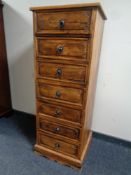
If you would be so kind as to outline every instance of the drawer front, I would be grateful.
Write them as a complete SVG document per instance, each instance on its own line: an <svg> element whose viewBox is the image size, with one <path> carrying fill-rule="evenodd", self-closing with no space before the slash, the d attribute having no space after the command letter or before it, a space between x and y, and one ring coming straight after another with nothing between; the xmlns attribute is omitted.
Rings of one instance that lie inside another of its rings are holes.
<svg viewBox="0 0 131 175"><path fill-rule="evenodd" d="M72 88L60 86L55 85L57 86L55 86L43 83L38 86L37 87L37 96L41 98L45 98L43 97L50 98L57 99L57 100L74 103L81 105L82 105L84 92L83 91L85 90Z"/></svg>
<svg viewBox="0 0 131 175"><path fill-rule="evenodd" d="M51 57L56 56L57 58L58 59L62 57L66 58L67 57L73 59L84 59L85 61L86 57L88 48L88 39L66 39L54 38L56 39L50 38L39 37L36 39L37 53L37 57L43 57L41 56L47 57Z"/></svg>
<svg viewBox="0 0 131 175"><path fill-rule="evenodd" d="M82 117L82 111L80 110L78 110L70 108L64 107L59 105L59 106L47 103L40 102L36 103L38 104L38 113L41 114L45 114L53 117L56 118L62 119L78 123L81 123Z"/></svg>
<svg viewBox="0 0 131 175"><path fill-rule="evenodd" d="M76 145L71 144L63 142L63 141L56 139L52 137L47 136L43 134L38 134L38 144L39 144L48 148L54 150L58 152L61 152L66 154L70 154L72 156L77 156L78 154L78 146Z"/></svg>
<svg viewBox="0 0 131 175"><path fill-rule="evenodd" d="M63 64L58 64L42 62L38 62L37 65L38 63L38 69L37 67L38 72L38 76L43 77L57 79L62 80L66 80L79 83L80 84L84 84L86 80L86 66L79 66Z"/></svg>
<svg viewBox="0 0 131 175"><path fill-rule="evenodd" d="M67 137L73 139L79 140L80 134L80 130L78 129L73 129L57 124L50 122L46 122L48 121L42 120L40 117L39 120L39 124L38 122L39 129L46 131L51 132L55 134L56 134Z"/></svg>
<svg viewBox="0 0 131 175"><path fill-rule="evenodd" d="M93 12L90 10L86 11L82 11L66 12L54 12L46 13L40 12L36 13L36 21L37 19L36 26L36 32L43 33L81 33L90 33L91 14Z"/></svg>

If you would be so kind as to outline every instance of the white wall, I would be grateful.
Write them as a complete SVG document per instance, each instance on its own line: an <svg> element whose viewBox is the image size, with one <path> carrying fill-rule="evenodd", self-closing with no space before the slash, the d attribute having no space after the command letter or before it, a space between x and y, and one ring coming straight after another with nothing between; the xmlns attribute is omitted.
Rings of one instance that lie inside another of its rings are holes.
<svg viewBox="0 0 131 175"><path fill-rule="evenodd" d="M131 0L102 0L101 2L107 15L108 19L105 24L105 28L104 32L102 50L101 54L97 85L96 94L93 117L93 122L92 126L93 130L102 133L127 140L131 140L131 92L130 94L131 86L131 24L130 20L131 16ZM35 106L34 73L33 43L32 22L32 14L29 10L29 7L34 6L64 4L75 3L90 2L87 0L44 0L46 1L40 0L24 0L20 1L16 0L4 0L5 4L4 11L5 28L6 36L8 59L10 76L12 100L13 104L13 108L22 111L34 114L35 112Z"/></svg>

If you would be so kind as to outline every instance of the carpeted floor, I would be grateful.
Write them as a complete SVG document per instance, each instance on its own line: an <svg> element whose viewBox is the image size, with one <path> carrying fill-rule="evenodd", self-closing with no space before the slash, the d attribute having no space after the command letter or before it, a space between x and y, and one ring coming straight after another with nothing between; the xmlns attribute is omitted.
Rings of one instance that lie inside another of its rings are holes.
<svg viewBox="0 0 131 175"><path fill-rule="evenodd" d="M93 137L92 143L87 157L83 167L81 170L74 169L57 163L49 160L43 157L36 155L33 151L33 146L35 142L35 122L32 117L28 116L24 114L15 114L8 118L1 118L0 121L0 175L131 175L131 148L117 143L113 143L108 140L106 141L98 137Z"/></svg>

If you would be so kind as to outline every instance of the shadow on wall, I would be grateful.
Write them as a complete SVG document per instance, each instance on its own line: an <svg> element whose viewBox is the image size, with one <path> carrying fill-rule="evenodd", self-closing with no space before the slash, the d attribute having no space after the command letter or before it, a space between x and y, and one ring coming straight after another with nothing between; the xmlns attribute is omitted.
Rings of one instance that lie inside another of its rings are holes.
<svg viewBox="0 0 131 175"><path fill-rule="evenodd" d="M34 76L34 68L33 47L33 28L31 22L30 24L30 20L32 20L32 15L30 11L31 18L28 23L28 21L24 15L26 15L26 13L21 14L10 6L8 4L4 3L4 12L5 30L6 38L7 52L9 68L10 77L11 91L12 98L13 108L18 110L34 114L35 112L35 97ZM28 16L28 11L27 14Z"/></svg>

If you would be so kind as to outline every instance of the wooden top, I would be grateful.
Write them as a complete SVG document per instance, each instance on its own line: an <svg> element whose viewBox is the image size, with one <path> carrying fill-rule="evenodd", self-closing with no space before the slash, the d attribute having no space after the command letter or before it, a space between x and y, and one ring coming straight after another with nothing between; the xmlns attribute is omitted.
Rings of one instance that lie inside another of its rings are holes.
<svg viewBox="0 0 131 175"><path fill-rule="evenodd" d="M100 11L104 19L108 19L107 18L101 5L99 2L95 2L97 3L89 3L75 4L65 5L51 6L46 6L32 7L30 9L31 11L35 11L50 10L55 10L68 9L83 8L88 8L89 7L94 8L98 8Z"/></svg>

